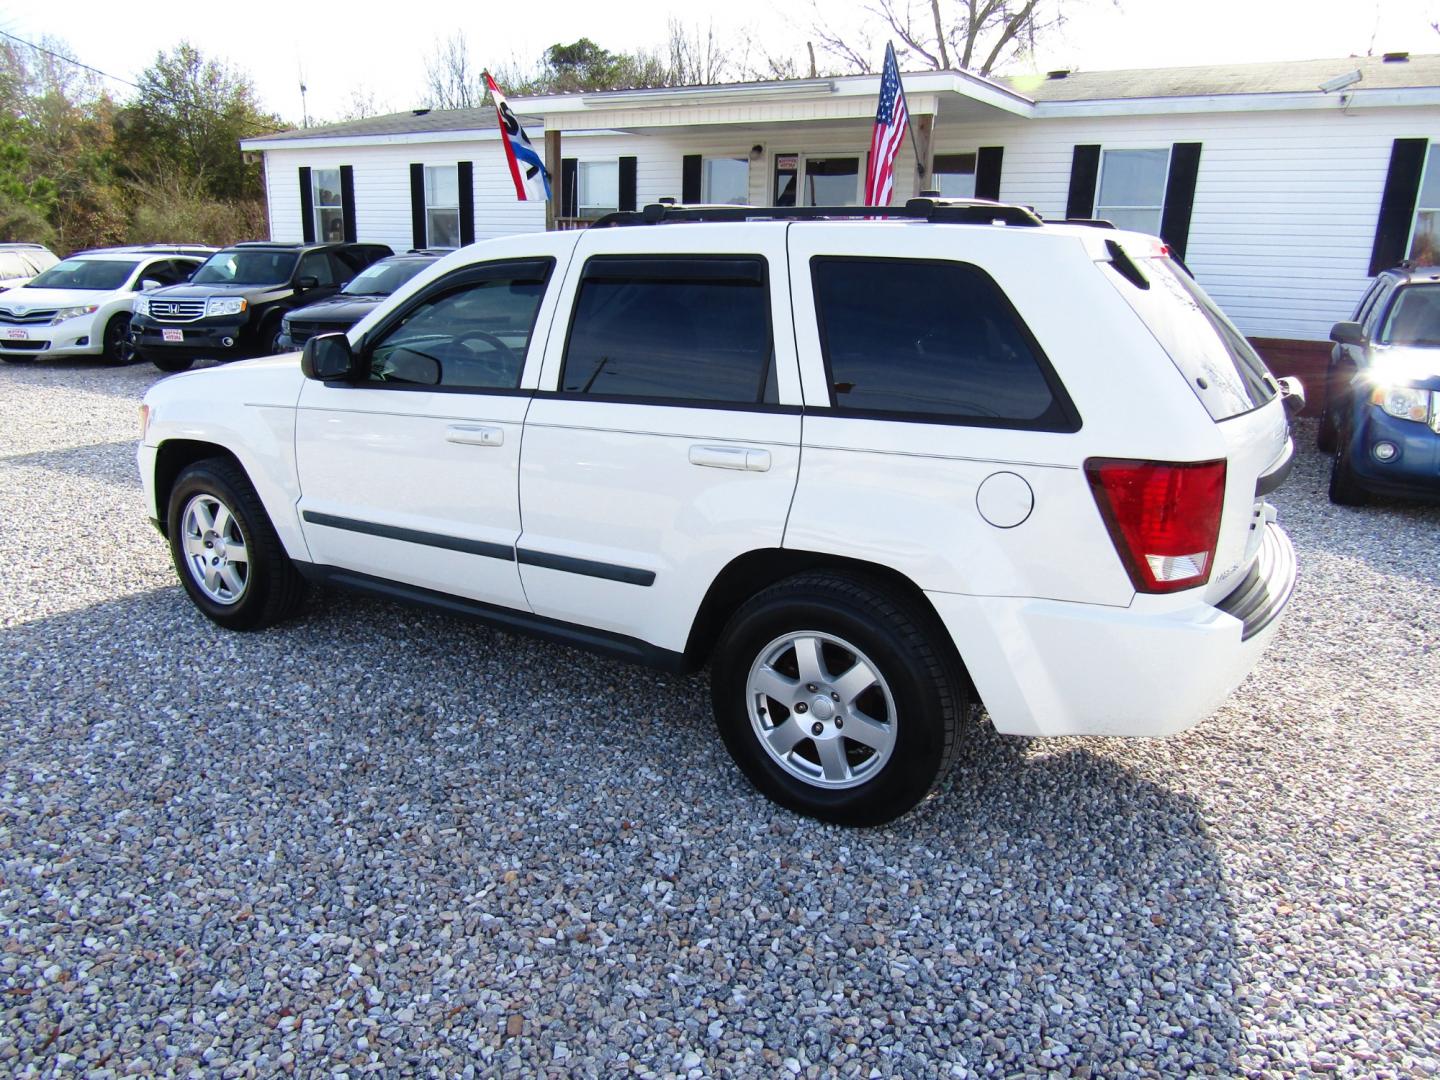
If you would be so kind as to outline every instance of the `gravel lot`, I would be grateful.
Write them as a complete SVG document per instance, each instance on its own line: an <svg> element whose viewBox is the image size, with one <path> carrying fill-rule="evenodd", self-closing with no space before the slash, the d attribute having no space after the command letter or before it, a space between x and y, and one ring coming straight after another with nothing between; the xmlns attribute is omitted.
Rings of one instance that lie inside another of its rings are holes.
<svg viewBox="0 0 1440 1080"><path fill-rule="evenodd" d="M227 635L191 609L143 512L133 456L137 401L155 370L58 363L0 369L0 1073L19 1075L162 1073L464 1075L514 1070L565 1075L799 1076L1304 1074L1431 1075L1440 1072L1440 858L1434 836L1440 804L1440 511L1395 503L1350 512L1324 499L1325 462L1308 449L1277 501L1302 557L1302 580L1285 626L1261 667L1220 712L1185 736L1162 742L1003 740L976 723L945 795L887 829L855 833L798 819L754 795L730 764L709 720L705 678L676 679L368 600L327 594L298 622L258 636Z"/></svg>

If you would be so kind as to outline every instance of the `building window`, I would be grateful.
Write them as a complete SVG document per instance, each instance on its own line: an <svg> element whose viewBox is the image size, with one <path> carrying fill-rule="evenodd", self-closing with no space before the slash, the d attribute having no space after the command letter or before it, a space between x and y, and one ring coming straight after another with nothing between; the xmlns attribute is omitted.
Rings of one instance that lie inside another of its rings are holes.
<svg viewBox="0 0 1440 1080"><path fill-rule="evenodd" d="M619 203L619 164L617 160L580 162L577 167L577 213L580 218L594 219L617 211Z"/></svg>
<svg viewBox="0 0 1440 1080"><path fill-rule="evenodd" d="M1099 193L1094 212L1096 218L1112 222L1116 227L1156 235L1160 232L1170 157L1170 148L1158 149L1104 150L1101 163Z"/></svg>
<svg viewBox="0 0 1440 1080"><path fill-rule="evenodd" d="M425 170L425 196L426 206L427 248L455 248L460 246L459 197L458 171L456 165L442 166L427 166Z"/></svg>
<svg viewBox="0 0 1440 1080"><path fill-rule="evenodd" d="M932 173L932 187L946 198L974 198L976 189L976 171L977 155L973 153L935 155Z"/></svg>
<svg viewBox="0 0 1440 1080"><path fill-rule="evenodd" d="M702 172L702 201L709 204L748 205L749 163L747 157L728 158L708 158L704 160Z"/></svg>
<svg viewBox="0 0 1440 1080"><path fill-rule="evenodd" d="M1429 147L1422 175L1408 253L1410 259L1425 266L1440 263L1440 143L1432 143Z"/></svg>
<svg viewBox="0 0 1440 1080"><path fill-rule="evenodd" d="M315 235L323 242L341 242L345 239L340 176L340 169L314 169L311 174L313 202L315 221Z"/></svg>

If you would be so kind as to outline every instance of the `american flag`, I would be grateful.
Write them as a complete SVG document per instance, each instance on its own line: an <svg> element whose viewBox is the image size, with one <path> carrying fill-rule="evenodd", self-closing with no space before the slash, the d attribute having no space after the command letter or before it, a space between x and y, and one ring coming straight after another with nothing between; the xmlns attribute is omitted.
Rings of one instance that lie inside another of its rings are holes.
<svg viewBox="0 0 1440 1080"><path fill-rule="evenodd" d="M887 45L880 87L879 100L867 171L865 204L871 206L889 206L894 186L894 159L906 135L908 127L908 112L893 44Z"/></svg>

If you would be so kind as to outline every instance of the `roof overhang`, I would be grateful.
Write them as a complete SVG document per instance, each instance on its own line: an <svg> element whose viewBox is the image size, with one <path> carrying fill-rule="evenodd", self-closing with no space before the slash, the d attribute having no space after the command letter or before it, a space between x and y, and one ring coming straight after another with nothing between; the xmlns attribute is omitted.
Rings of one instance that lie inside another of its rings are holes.
<svg viewBox="0 0 1440 1080"><path fill-rule="evenodd" d="M1207 95L1203 96L1043 101L1036 104L1033 115L1037 119L1063 119L1091 117L1280 111L1338 110L1415 106L1419 107L1440 105L1440 86L1372 89L1355 88L1327 93L1317 91Z"/></svg>

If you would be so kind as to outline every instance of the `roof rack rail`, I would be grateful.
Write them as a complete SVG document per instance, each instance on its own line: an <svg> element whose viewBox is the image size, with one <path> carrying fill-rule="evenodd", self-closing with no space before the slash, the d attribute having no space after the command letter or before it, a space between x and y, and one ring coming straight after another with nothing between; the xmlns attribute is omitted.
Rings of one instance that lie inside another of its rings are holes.
<svg viewBox="0 0 1440 1080"><path fill-rule="evenodd" d="M649 204L639 211L621 211L602 216L588 227L593 228L651 225L672 222L741 222L775 220L836 220L859 219L921 220L937 223L998 224L1010 226L1035 227L1045 224L1029 207L983 200L948 200L928 198L912 198L902 207L846 206L755 207L749 206L692 206L656 203Z"/></svg>
<svg viewBox="0 0 1440 1080"><path fill-rule="evenodd" d="M1113 230L1118 229L1114 223L1105 219L1083 218L1071 218L1067 217L1053 223L1058 224L1081 226Z"/></svg>

